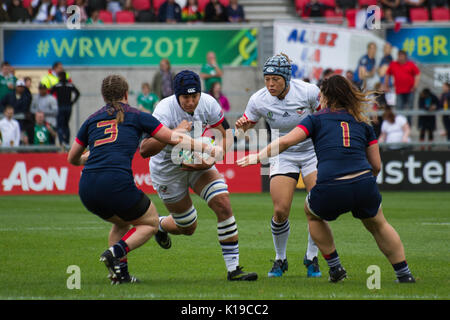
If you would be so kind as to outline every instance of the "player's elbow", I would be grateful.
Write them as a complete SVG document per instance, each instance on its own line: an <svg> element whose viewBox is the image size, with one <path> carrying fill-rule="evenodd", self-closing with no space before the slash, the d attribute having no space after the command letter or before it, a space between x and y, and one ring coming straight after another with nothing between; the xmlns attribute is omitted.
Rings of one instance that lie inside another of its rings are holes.
<svg viewBox="0 0 450 320"><path fill-rule="evenodd" d="M381 169L381 163L376 163L378 164L372 164L372 172L374 176L376 176L380 173Z"/></svg>

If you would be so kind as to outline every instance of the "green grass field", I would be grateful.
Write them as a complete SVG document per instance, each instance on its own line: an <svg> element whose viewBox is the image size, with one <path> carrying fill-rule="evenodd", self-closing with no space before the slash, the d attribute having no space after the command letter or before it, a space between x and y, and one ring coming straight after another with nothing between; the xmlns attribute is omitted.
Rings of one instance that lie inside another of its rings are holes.
<svg viewBox="0 0 450 320"><path fill-rule="evenodd" d="M450 299L449 251L450 229L450 194L442 192L418 193L383 192L383 204L386 218L399 232L405 246L408 263L417 280L416 284L396 284L392 267L379 251L373 239L359 221L346 214L331 224L342 262L348 273L348 280L334 285L327 281L328 268L323 258L318 257L324 277L317 279L308 279L302 261L307 242L306 221L303 211L304 193L299 192L295 198L290 217L291 233L288 245L289 271L281 278L273 279L266 278L274 255L270 226L272 206L269 194L231 195L232 206L238 223L240 242L240 262L246 270L258 272L259 280L249 283L231 283L226 280L226 271L217 237L215 216L197 196L193 197L199 216L198 228L194 236L172 236L173 245L170 250L162 250L153 239L129 255L130 272L143 282L137 285L111 286L106 278L106 268L97 259L107 246L107 237L110 225L85 210L77 196L16 196L0 197L0 248L3 256L0 265L0 299L186 299L190 300L205 299L262 299L266 300L281 299ZM365 272L371 264L381 268L381 289L369 290L365 284L369 275ZM81 268L81 289L68 290L66 283L69 276L67 269L72 264ZM166 214L165 208L156 196L151 196L161 214Z"/></svg>

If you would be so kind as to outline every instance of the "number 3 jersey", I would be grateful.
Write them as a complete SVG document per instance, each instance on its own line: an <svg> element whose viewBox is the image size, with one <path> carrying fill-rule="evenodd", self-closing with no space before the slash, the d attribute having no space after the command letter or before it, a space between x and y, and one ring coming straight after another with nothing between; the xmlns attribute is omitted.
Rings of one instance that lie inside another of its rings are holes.
<svg viewBox="0 0 450 320"><path fill-rule="evenodd" d="M261 117L265 119L270 126L273 140L288 133L299 124L301 120L319 108L319 88L315 85L296 79L290 80L290 88L287 94L283 100L271 95L266 86L252 95L245 110L244 116L255 124ZM288 154L297 158L302 157L302 153L308 151L313 152L313 146L311 140L307 139L305 141L290 147L284 152L284 156Z"/></svg>
<svg viewBox="0 0 450 320"><path fill-rule="evenodd" d="M318 172L317 183L326 183L346 175L372 169L367 159L366 150L370 145L377 143L376 135L373 129L369 124L357 121L354 117L344 110L332 111L327 108L312 115L307 116L298 126L312 139L318 161Z"/></svg>
<svg viewBox="0 0 450 320"><path fill-rule="evenodd" d="M133 157L138 147L141 137L144 132L154 135L163 125L155 118L151 115L125 104L121 104L124 110L124 121L118 125L116 121L116 111L110 115L107 110L111 108L109 105L103 107L92 115L84 122L80 128L75 141L85 147L89 146L90 154L83 170L116 169L124 170L131 173L131 166Z"/></svg>

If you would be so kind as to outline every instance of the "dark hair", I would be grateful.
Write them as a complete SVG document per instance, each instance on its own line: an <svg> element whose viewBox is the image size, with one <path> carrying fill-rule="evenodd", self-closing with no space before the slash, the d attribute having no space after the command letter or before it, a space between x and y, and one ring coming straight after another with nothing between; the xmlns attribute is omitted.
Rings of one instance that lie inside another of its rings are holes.
<svg viewBox="0 0 450 320"><path fill-rule="evenodd" d="M373 95L376 91L362 92L355 87L348 79L340 75L334 75L329 78L324 80L321 85L321 94L325 100L328 108L333 109L345 108L357 121L369 123L369 119L366 114L372 103L376 103L375 99L368 96Z"/></svg>
<svg viewBox="0 0 450 320"><path fill-rule="evenodd" d="M102 95L106 103L112 107L107 109L108 114L111 115L117 111L116 118L117 123L122 123L124 119L124 110L122 106L119 102L121 100L125 97L128 91L129 87L128 83L124 77L120 75L115 74L108 76L103 80L101 90Z"/></svg>
<svg viewBox="0 0 450 320"><path fill-rule="evenodd" d="M60 65L62 65L62 63L58 61L56 62L54 62L52 66L52 69L54 69Z"/></svg>
<svg viewBox="0 0 450 320"><path fill-rule="evenodd" d="M58 75L59 81L64 83L67 82L67 76L65 71L62 71L58 73Z"/></svg>
<svg viewBox="0 0 450 320"><path fill-rule="evenodd" d="M406 56L407 56L407 52L404 50L399 50L398 53L398 55L402 54Z"/></svg>
<svg viewBox="0 0 450 320"><path fill-rule="evenodd" d="M382 118L387 121L391 123L393 123L395 122L395 118L396 116L393 110L392 106L388 105L387 104L384 108L385 112L383 114Z"/></svg>

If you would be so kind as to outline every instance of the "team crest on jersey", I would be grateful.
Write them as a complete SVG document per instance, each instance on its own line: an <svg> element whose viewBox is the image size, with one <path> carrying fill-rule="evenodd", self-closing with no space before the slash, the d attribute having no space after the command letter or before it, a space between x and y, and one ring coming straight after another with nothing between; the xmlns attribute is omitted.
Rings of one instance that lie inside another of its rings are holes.
<svg viewBox="0 0 450 320"><path fill-rule="evenodd" d="M301 116L306 112L306 108L304 107L300 107L296 109L297 114Z"/></svg>
<svg viewBox="0 0 450 320"><path fill-rule="evenodd" d="M274 120L273 114L270 110L267 114L268 121L269 120Z"/></svg>
<svg viewBox="0 0 450 320"><path fill-rule="evenodd" d="M163 193L167 193L168 187L165 185L161 185L159 189L160 192Z"/></svg>

